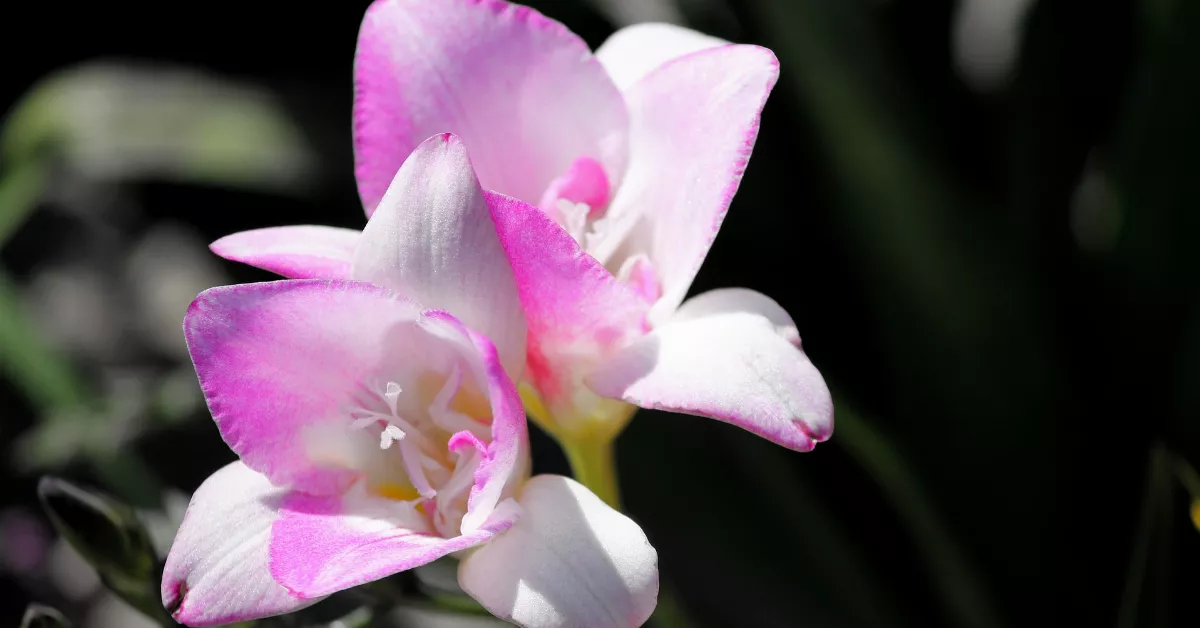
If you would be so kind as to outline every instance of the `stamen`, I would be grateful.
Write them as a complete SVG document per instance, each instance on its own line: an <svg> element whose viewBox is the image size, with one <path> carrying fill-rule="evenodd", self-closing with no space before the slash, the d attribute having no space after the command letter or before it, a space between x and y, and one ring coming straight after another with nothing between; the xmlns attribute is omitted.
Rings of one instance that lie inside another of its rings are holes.
<svg viewBox="0 0 1200 628"><path fill-rule="evenodd" d="M431 404L430 408L442 411L448 411L448 406L453 396L461 384L461 370L457 364L454 364L449 375L444 382Z"/></svg>
<svg viewBox="0 0 1200 628"><path fill-rule="evenodd" d="M412 440L400 440L399 447L402 459L403 465L411 483L421 496L427 499L435 498L437 492L430 484L421 465L421 454L416 450Z"/></svg>
<svg viewBox="0 0 1200 628"><path fill-rule="evenodd" d="M475 479L474 475L480 463L480 456L478 451L472 450L460 456L460 461L456 466L452 476L443 486L440 495L443 501L450 501L464 493L474 486Z"/></svg>
<svg viewBox="0 0 1200 628"><path fill-rule="evenodd" d="M389 448L393 441L402 441L406 435L406 433L396 426L390 424L381 432L380 439L380 448L385 450Z"/></svg>
<svg viewBox="0 0 1200 628"><path fill-rule="evenodd" d="M394 416L398 414L397 409L398 398L402 390L400 386L397 383L388 381L386 385L386 391L384 396L388 404L389 408Z"/></svg>
<svg viewBox="0 0 1200 628"><path fill-rule="evenodd" d="M421 452L420 448L431 446L429 439L419 430L399 415L398 399L403 390L397 383L388 381L385 386L383 397L391 414L365 409L359 409L351 413L350 429L357 430L377 425L383 425L378 438L380 450L390 449L393 443L397 442L402 464L408 477L409 482L423 500L431 499L438 494L430 483L425 470L435 471L441 466L436 460L432 460Z"/></svg>
<svg viewBox="0 0 1200 628"><path fill-rule="evenodd" d="M383 429L380 434L380 449L386 450L390 448L393 442L403 440L410 434L423 444L429 444L423 434L407 421L399 416L398 407L398 399L402 389L396 382L387 382L383 396L390 410L390 414L385 414L371 410L362 409L351 413L351 416L362 415L351 422L350 429L357 430L383 423Z"/></svg>
<svg viewBox="0 0 1200 628"><path fill-rule="evenodd" d="M469 493L475 484L475 473L481 461L481 453L476 447L461 447L451 449L457 453L458 461L450 478L443 484L437 500L439 505L434 522L436 528L445 535L454 535L462 533L463 519L469 500ZM468 437L461 440L473 439L469 432L463 432ZM451 513L460 515L456 522ZM465 512L458 512L459 507Z"/></svg>

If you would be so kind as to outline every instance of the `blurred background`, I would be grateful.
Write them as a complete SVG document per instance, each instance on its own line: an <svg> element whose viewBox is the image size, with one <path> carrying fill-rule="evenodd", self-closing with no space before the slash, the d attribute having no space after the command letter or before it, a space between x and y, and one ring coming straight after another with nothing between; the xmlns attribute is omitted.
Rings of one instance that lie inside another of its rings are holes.
<svg viewBox="0 0 1200 628"><path fill-rule="evenodd" d="M782 71L741 189L692 291L743 285L773 296L796 318L806 350L836 393L837 428L833 439L807 455L782 450L733 427L689 417L642 412L617 442L623 500L659 550L663 577L677 604L663 608L661 626L794 626L850 628L1064 626L1197 626L1200 481L1191 465L1200 464L1200 157L1200 2L1167 0L546 0L527 2L597 45L622 24L667 20L776 51ZM168 14L161 3L23 3L8 20L38 43L6 38L0 112L0 538L0 626L18 625L30 601L55 606L80 627L156 626L101 584L105 559L81 554L57 535L38 500L38 479L49 474L115 497L105 514L140 521L160 554L169 544L192 489L232 457L204 408L179 328L186 305L207 286L275 278L211 256L206 244L236 230L296 223L362 227L350 142L351 62L365 0L315 5L205 2ZM534 433L535 471L566 472L565 461L551 440ZM427 600L447 578L435 569L403 584ZM285 625L352 626L330 610ZM400 614L395 624L437 626L434 615ZM72 492L43 487L44 501Z"/></svg>

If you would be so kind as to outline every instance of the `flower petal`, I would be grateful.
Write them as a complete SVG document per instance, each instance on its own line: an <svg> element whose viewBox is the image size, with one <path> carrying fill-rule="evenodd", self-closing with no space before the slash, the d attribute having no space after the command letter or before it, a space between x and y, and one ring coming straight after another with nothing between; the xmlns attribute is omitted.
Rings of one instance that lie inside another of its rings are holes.
<svg viewBox="0 0 1200 628"><path fill-rule="evenodd" d="M523 516L513 527L473 553L460 564L459 581L463 589L496 616L527 628L552 628L577 626L627 628L645 623L656 606L658 590L657 554L636 522L608 506L585 487L566 477L540 474L525 484L519 500Z"/></svg>
<svg viewBox="0 0 1200 628"><path fill-rule="evenodd" d="M306 599L326 595L426 564L451 553L479 545L510 527L518 515L514 507L499 508L486 523L471 534L445 539L426 530L414 529L411 524L421 525L424 521L406 504L353 491L347 495L322 497L294 493L283 502L280 517L272 528L270 546L270 567L272 576L295 596Z"/></svg>
<svg viewBox="0 0 1200 628"><path fill-rule="evenodd" d="M627 118L620 94L582 40L560 24L527 7L496 0L378 0L367 10L359 35L355 63L354 138L359 189L369 216L403 160L418 144L435 133L450 132L460 135L469 149L482 186L537 204L546 188L580 156L600 161L614 187L625 169Z"/></svg>
<svg viewBox="0 0 1200 628"><path fill-rule="evenodd" d="M291 612L315 603L318 599L298 599L272 579L268 566L268 550L271 527L278 515L278 505L289 491L272 486L266 477L235 461L214 473L195 492L166 560L161 588L163 604L176 620L190 626L218 625Z"/></svg>
<svg viewBox="0 0 1200 628"><path fill-rule="evenodd" d="M226 259L243 263L294 279L320 278L337 279L349 277L350 263L361 233L351 229L305 225L257 229L233 234L213 242L210 247L213 252Z"/></svg>
<svg viewBox="0 0 1200 628"><path fill-rule="evenodd" d="M443 134L427 139L404 161L388 191L365 228L353 259L352 278L376 283L418 300L423 306L447 310L474 329L488 336L500 351L503 364L514 378L520 378L524 365L526 329L515 280L463 143L455 135Z"/></svg>
<svg viewBox="0 0 1200 628"><path fill-rule="evenodd" d="M336 280L294 280L221 287L203 292L192 304L184 320L185 335L205 398L224 439L249 467L268 476L274 484L320 494L339 492L357 477L348 464L327 451L316 453L317 444L326 449L339 437L347 437L350 405L364 382L399 361L417 356L428 360L418 307L384 288L367 283Z"/></svg>
<svg viewBox="0 0 1200 628"><path fill-rule="evenodd" d="M608 233L590 252L611 268L620 267L621 259L610 259L619 248L631 254L648 253L663 287L663 295L650 317L657 325L680 305L718 230L741 179L757 135L761 110L778 76L778 63L770 50L751 45L730 45L681 56L654 70L626 93L631 119L629 169L608 210Z"/></svg>
<svg viewBox="0 0 1200 628"><path fill-rule="evenodd" d="M790 315L775 301L769 297L758 292L744 288L723 288L708 291L686 300L671 318L671 322L690 320L714 314L738 312L744 312L762 315L775 326L776 332L797 347L801 346L798 330Z"/></svg>
<svg viewBox="0 0 1200 628"><path fill-rule="evenodd" d="M646 332L645 313L650 305L628 286L620 282L596 260L581 250L577 242L549 217L532 205L498 194L488 193L489 202L502 243L512 265L528 324L528 370L525 376L533 382L550 406L571 401L579 387L574 379L578 361L600 355Z"/></svg>
<svg viewBox="0 0 1200 628"><path fill-rule="evenodd" d="M615 32L596 50L595 55L617 87L624 92L652 71L668 61L693 52L728 44L729 42L683 27L667 23L640 23L625 27Z"/></svg>
<svg viewBox="0 0 1200 628"><path fill-rule="evenodd" d="M671 322L622 350L588 376L586 382L599 395L617 397L641 407L710 417L738 426L778 444L799 451L807 451L830 436L834 427L831 394L816 367L766 316L745 312L730 312Z"/></svg>

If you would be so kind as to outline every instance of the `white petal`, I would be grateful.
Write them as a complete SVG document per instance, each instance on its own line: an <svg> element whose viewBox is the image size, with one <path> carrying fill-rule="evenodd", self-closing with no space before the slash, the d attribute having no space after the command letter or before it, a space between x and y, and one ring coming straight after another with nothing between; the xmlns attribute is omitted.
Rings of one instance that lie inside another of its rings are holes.
<svg viewBox="0 0 1200 628"><path fill-rule="evenodd" d="M427 139L406 159L364 230L353 258L352 277L382 285L412 298L425 307L446 310L473 329L490 338L500 353L502 364L514 380L520 380L525 360L525 322L512 269L499 240L489 207L462 142L454 135L444 134Z"/></svg>
<svg viewBox="0 0 1200 628"><path fill-rule="evenodd" d="M599 395L621 399L644 408L664 410L709 417L738 426L778 444L799 451L808 451L831 436L833 425L832 397L820 373L799 347L790 342L765 315L746 312L726 312L667 323L612 356L584 380Z"/></svg>
<svg viewBox="0 0 1200 628"><path fill-rule="evenodd" d="M173 612L175 619L189 626L212 626L286 613L314 604L322 598L297 599L273 579L268 568L268 557L271 528L278 516L278 504L289 491L275 487L262 475L251 470L239 461L227 465L208 478L194 494L182 524L166 560L161 590L163 605Z"/></svg>
<svg viewBox="0 0 1200 628"><path fill-rule="evenodd" d="M641 23L622 28L609 37L596 51L595 55L608 73L614 84L623 92L652 71L668 61L693 52L730 43L677 25L662 23Z"/></svg>
<svg viewBox="0 0 1200 628"><path fill-rule="evenodd" d="M758 292L744 288L723 288L706 292L687 300L672 316L670 321L675 322L699 318L713 314L739 312L758 314L764 317L773 324L779 334L793 344L799 346L800 340L798 329L790 316L779 304L769 297Z"/></svg>
<svg viewBox="0 0 1200 628"><path fill-rule="evenodd" d="M627 628L640 625L648 619L657 604L658 584L657 554L638 525L627 517L606 505L585 487L566 477L540 474L529 481L518 498L524 514L513 527L477 550L460 564L459 579L462 588L496 616L527 628Z"/></svg>

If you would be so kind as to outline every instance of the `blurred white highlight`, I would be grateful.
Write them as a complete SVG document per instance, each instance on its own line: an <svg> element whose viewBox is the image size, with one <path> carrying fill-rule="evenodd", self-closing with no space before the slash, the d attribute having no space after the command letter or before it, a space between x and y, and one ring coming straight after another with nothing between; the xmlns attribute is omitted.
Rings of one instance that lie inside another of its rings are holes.
<svg viewBox="0 0 1200 628"><path fill-rule="evenodd" d="M981 92L996 91L1007 83L1018 54L1025 18L1034 0L960 0L953 24L953 49L955 61L961 77L975 90Z"/></svg>

